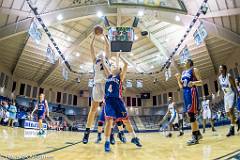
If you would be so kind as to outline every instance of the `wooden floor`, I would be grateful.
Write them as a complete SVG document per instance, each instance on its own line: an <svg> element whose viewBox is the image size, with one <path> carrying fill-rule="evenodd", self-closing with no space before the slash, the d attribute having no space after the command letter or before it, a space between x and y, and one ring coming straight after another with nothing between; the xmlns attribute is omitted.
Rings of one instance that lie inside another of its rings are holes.
<svg viewBox="0 0 240 160"><path fill-rule="evenodd" d="M238 132L235 137L227 138L225 136L228 127L223 127L217 128L217 134L214 134L208 129L203 138L198 145L192 146L186 146L186 142L190 136L190 132L185 133L183 137L177 137L175 132L172 138L167 138L161 133L143 133L138 135L144 147L140 149L136 147L132 143L122 144L117 139L117 144L112 147L112 152L106 154L103 149L103 143L99 144L95 144L96 134L91 134L90 140L89 144L85 145L81 143L82 133L48 131L46 136L37 137L37 132L33 130L26 130L18 128L9 128L0 126L0 159L39 159L70 160L153 160L166 159L171 160L180 159L192 159L196 160L205 159L214 159L236 151L240 149L240 135ZM128 135L128 141L131 139Z"/></svg>

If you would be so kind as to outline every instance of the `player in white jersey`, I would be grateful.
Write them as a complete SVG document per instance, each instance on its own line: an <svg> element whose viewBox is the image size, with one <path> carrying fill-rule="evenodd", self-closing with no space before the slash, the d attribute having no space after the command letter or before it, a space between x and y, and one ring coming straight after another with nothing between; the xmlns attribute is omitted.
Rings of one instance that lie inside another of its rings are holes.
<svg viewBox="0 0 240 160"><path fill-rule="evenodd" d="M111 56L111 53L109 49L109 44L108 40L104 34L96 35L94 32L94 35L90 45L91 53L92 60L94 65L93 64L94 74L94 85L92 91L92 98L90 112L89 112L87 121L86 128L83 139L83 143L86 144L88 143L89 133L90 135L90 129L95 119L95 116L97 112L97 108L98 108L100 102L104 101L105 84L106 76L106 70L108 70L110 69L110 65L108 60ZM105 45L105 55L102 54L104 53L100 53L99 55L96 55L94 48L94 43L96 36L102 36L104 37Z"/></svg>
<svg viewBox="0 0 240 160"><path fill-rule="evenodd" d="M164 117L163 116L163 120L159 123L161 123L167 119L169 116L170 118L170 119L168 123L168 132L166 136L167 137L171 137L172 135L173 128L176 126L178 127L180 132L179 136L182 136L183 134L182 128L181 130L179 127L179 120L178 113L175 106L175 101L174 103L172 97L169 97L168 105L168 109Z"/></svg>
<svg viewBox="0 0 240 160"><path fill-rule="evenodd" d="M219 68L219 74L218 81L222 90L224 94L224 104L225 110L227 114L227 115L231 121L231 125L229 131L226 136L229 137L229 136L233 136L235 133L234 125L236 124L236 118L234 112L235 95L239 96L239 93L237 92L237 88L234 81L233 77L227 72L227 68L226 65L220 65ZM218 92L218 97L220 93L220 89Z"/></svg>
<svg viewBox="0 0 240 160"><path fill-rule="evenodd" d="M202 109L201 108L203 120L203 133L205 133L205 131L206 121L209 120L211 124L212 130L214 132L216 131L214 127L212 116L210 105L210 100L206 99L206 96L203 96L203 99L201 103Z"/></svg>

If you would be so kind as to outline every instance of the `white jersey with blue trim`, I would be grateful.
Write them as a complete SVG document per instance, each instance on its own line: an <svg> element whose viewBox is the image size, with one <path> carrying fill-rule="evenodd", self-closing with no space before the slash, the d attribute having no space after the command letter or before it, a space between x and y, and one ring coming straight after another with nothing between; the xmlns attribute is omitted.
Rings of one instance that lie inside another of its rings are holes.
<svg viewBox="0 0 240 160"><path fill-rule="evenodd" d="M104 66L106 67L110 67L110 63L109 62L105 57L101 56L102 57L97 57L96 60L95 64L93 65L94 73L94 83L105 83L106 79L106 76L104 70Z"/></svg>
<svg viewBox="0 0 240 160"><path fill-rule="evenodd" d="M169 109L170 114L175 114L176 112L176 110L174 106L174 103L170 103L168 106L168 111Z"/></svg>
<svg viewBox="0 0 240 160"><path fill-rule="evenodd" d="M209 105L209 100L203 100L202 103L202 107L203 111L206 111L210 110Z"/></svg>
<svg viewBox="0 0 240 160"><path fill-rule="evenodd" d="M230 75L231 74L227 74L224 78L222 75L223 74L221 74L218 79L219 79L219 83L225 95L228 94L234 93L229 79Z"/></svg>

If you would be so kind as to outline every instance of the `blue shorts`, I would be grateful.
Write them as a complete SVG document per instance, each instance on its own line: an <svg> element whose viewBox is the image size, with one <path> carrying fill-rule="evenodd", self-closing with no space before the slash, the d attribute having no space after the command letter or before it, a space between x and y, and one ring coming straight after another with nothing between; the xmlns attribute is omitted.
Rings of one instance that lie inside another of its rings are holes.
<svg viewBox="0 0 240 160"><path fill-rule="evenodd" d="M127 113L126 108L122 99L120 98L107 97L105 100L105 117L106 119L111 118L115 119L116 121L120 120L129 118Z"/></svg>
<svg viewBox="0 0 240 160"><path fill-rule="evenodd" d="M199 108L199 104L198 93L197 88L193 87L194 88L187 89L183 89L183 97L184 101L183 112L185 113L190 112L196 114L198 112Z"/></svg>
<svg viewBox="0 0 240 160"><path fill-rule="evenodd" d="M104 108L106 107L102 107L101 113L100 113L99 117L98 122L103 122L104 124L105 120L105 109Z"/></svg>
<svg viewBox="0 0 240 160"><path fill-rule="evenodd" d="M240 111L240 97L238 97L237 102L237 109L239 113Z"/></svg>
<svg viewBox="0 0 240 160"><path fill-rule="evenodd" d="M45 117L45 111L41 111L43 110L37 112L38 120L40 119L44 119Z"/></svg>

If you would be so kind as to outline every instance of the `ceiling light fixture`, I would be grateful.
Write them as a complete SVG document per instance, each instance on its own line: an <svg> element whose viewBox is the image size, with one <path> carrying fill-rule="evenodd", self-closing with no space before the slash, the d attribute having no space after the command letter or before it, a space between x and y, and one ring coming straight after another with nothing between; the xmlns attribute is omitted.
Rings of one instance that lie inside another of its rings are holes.
<svg viewBox="0 0 240 160"><path fill-rule="evenodd" d="M179 22L181 19L178 15L175 17L175 21Z"/></svg>
<svg viewBox="0 0 240 160"><path fill-rule="evenodd" d="M103 14L100 10L99 12L98 10L97 15L99 18L103 17Z"/></svg>
<svg viewBox="0 0 240 160"><path fill-rule="evenodd" d="M76 57L79 57L80 55L81 54L77 52L76 55Z"/></svg>
<svg viewBox="0 0 240 160"><path fill-rule="evenodd" d="M63 21L63 17L60 13L57 17L57 20L61 21L62 19Z"/></svg>
<svg viewBox="0 0 240 160"><path fill-rule="evenodd" d="M144 11L143 10L139 10L137 15L139 16L137 17L142 17L144 15Z"/></svg>

